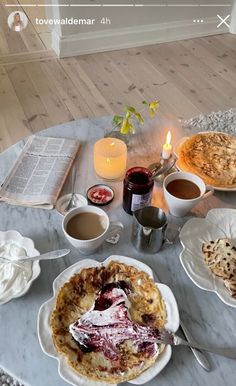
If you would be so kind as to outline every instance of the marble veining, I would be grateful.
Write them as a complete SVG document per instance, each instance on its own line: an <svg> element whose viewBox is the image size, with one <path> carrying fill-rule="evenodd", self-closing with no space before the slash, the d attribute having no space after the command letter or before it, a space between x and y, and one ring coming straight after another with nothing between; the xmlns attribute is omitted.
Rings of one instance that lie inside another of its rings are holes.
<svg viewBox="0 0 236 386"><path fill-rule="evenodd" d="M60 378L57 371L57 360L48 357L42 352L38 342L36 327L37 316L40 305L52 295L52 282L57 275L70 265L83 258L64 238L61 227L62 217L55 210L51 211L12 206L0 202L0 230L15 229L34 240L36 248L41 252L67 247L71 248L71 253L64 258L53 261L41 262L42 273L24 297L12 301L0 307L0 366L28 386L65 386L68 384ZM105 243L92 258L102 261L111 254L121 254L139 259L147 264L157 272L163 282L170 286L176 297L180 310L181 317L199 343L224 347L229 346L236 347L235 328L236 310L227 306L213 293L203 291L194 285L186 275L179 261L180 244L177 240L174 245L166 246L156 255L141 255L131 246L130 237L132 218L124 212L121 206L122 192L122 181L110 183L115 191L115 200L105 208L112 220L118 220L124 222L125 230L116 246ZM157 378L151 381L146 385L173 386L192 385L196 386L206 384L210 386L235 385L236 373L235 361L209 354L213 369L210 373L205 372L198 364L188 348L176 347L170 362ZM94 174L92 151L94 142L103 136L104 130L108 128L111 121L109 116L104 118L85 119L68 123L42 131L40 135L60 136L80 139L81 143L77 164L76 192L85 194L88 187L101 181ZM162 141L163 124L160 123L149 132L145 131L145 141L140 133L130 148L129 166L137 164L146 166L156 160ZM203 201L184 219L176 219L169 216L170 226L181 226L192 216L205 216L209 209L216 207L236 207L235 193L218 192ZM20 151L25 141L21 141L4 152L0 156L0 181L2 182ZM167 209L164 203L160 186L156 185L153 200L155 204ZM62 194L70 191L69 179L63 189ZM183 134L180 129L176 130L174 141Z"/></svg>

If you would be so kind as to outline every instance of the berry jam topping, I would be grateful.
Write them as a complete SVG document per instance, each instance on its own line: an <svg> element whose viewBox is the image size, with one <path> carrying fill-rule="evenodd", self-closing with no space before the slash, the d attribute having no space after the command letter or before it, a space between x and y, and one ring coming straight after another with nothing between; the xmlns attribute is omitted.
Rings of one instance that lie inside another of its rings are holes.
<svg viewBox="0 0 236 386"><path fill-rule="evenodd" d="M87 192L87 197L90 201L91 202L96 205L103 205L107 204L113 200L114 194L113 190L108 186L106 185L93 185Z"/></svg>
<svg viewBox="0 0 236 386"><path fill-rule="evenodd" d="M105 285L103 287L100 292L100 295L105 293L114 288L118 288L122 289L125 293L127 296L130 292L131 294L131 288L129 284L123 280L120 280L120 281L109 283L108 283Z"/></svg>
<svg viewBox="0 0 236 386"><path fill-rule="evenodd" d="M117 346L126 340L133 341L134 350L143 352L148 357L154 356L158 351L158 346L156 342L159 335L159 330L151 327L142 326L130 319L128 310L130 303L127 296L131 291L129 285L123 281L113 283L108 283L100 292L93 308L86 313L79 319L70 325L69 329L72 336L76 341L83 352L103 352L106 358L112 361L118 360Z"/></svg>
<svg viewBox="0 0 236 386"><path fill-rule="evenodd" d="M117 281L119 282L108 283L102 288L97 299L96 299L94 307L94 310L97 310L102 311L112 306L114 302L112 292L114 288L122 289L124 291L125 295L128 295L131 291L130 286L124 281Z"/></svg>

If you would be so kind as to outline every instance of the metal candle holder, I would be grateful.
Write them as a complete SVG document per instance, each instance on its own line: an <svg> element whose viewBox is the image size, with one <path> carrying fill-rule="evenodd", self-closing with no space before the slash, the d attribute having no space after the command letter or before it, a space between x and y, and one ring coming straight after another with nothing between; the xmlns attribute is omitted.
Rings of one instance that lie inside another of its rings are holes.
<svg viewBox="0 0 236 386"><path fill-rule="evenodd" d="M152 172L153 176L154 179L160 176L161 175L166 173L172 169L175 164L177 159L178 158L174 155L176 154L171 154L171 156L167 159L162 158L162 155L159 162L156 162L148 166L148 169Z"/></svg>

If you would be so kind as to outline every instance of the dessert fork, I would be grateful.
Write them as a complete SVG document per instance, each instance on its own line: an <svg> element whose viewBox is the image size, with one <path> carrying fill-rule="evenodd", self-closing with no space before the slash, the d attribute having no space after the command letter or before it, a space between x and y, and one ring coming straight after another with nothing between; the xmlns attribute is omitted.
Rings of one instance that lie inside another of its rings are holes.
<svg viewBox="0 0 236 386"><path fill-rule="evenodd" d="M198 362L206 371L210 371L211 370L211 366L205 353L204 353L200 350L196 349L191 346L190 347L190 348L193 354ZM191 341L191 339L193 343L193 339L189 331L180 318L180 329L181 329L183 334L187 341ZM158 282L161 282L159 277L154 269L152 268Z"/></svg>
<svg viewBox="0 0 236 386"><path fill-rule="evenodd" d="M196 342L187 341L183 339L171 332L163 329L158 332L157 342L159 343L168 344L174 346L182 345L187 346L194 347L194 348L206 351L222 356L227 357L231 359L236 359L236 349L224 348L216 348L208 347L195 343Z"/></svg>

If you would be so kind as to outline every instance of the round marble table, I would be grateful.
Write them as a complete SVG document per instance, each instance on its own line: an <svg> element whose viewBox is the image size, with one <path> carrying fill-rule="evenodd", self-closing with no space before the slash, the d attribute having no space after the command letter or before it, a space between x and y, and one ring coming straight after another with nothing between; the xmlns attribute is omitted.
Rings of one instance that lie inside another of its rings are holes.
<svg viewBox="0 0 236 386"><path fill-rule="evenodd" d="M41 263L41 274L24 297L16 299L0 307L0 366L28 386L65 386L68 384L60 378L57 371L57 361L48 357L42 352L38 341L36 327L37 316L40 305L52 295L52 282L57 275L70 265L84 257L69 245L62 233L61 227L62 217L55 210L51 211L12 206L0 202L0 230L16 229L24 235L32 238L35 242L36 248L42 253L53 249L69 247L72 251L66 258ZM236 345L235 331L236 323L236 310L222 303L214 293L206 292L195 286L186 275L178 259L181 248L179 241L155 255L142 255L134 250L130 242L130 226L133 218L126 214L121 207L122 191L122 181L111 183L115 191L115 199L109 206L105 207L111 219L123 222L125 229L117 246L105 243L92 258L102 261L111 254L121 254L142 260L152 267L159 275L162 281L171 287L176 297L179 306L181 317L198 341L210 345L229 346ZM173 355L170 362L157 378L149 382L148 386L158 385L163 386L201 385L206 384L210 386L235 385L236 373L235 362L218 356L209 355L213 370L209 374L199 366L188 348L178 347L173 350ZM92 148L95 141L103 136L104 129L110 126L110 119L105 117L91 120L85 119L68 123L43 131L38 135L57 136L72 138L78 138L81 142L78 160L76 190L80 193L85 194L88 187L99 182L94 173L93 167ZM134 145L129 157L130 166L139 164L146 166L155 160L162 138L157 126L151 135L146 135L144 140L139 140ZM205 216L209 209L216 207L236 207L236 193L228 193L218 192L212 197L207 199L196 207L190 215L184 219L176 221L179 226L192 216ZM0 181L3 181L15 159L21 150L25 141L21 141L0 155ZM165 208L160 189L155 188L154 199L154 204ZM66 183L62 194L69 191L69 184Z"/></svg>

